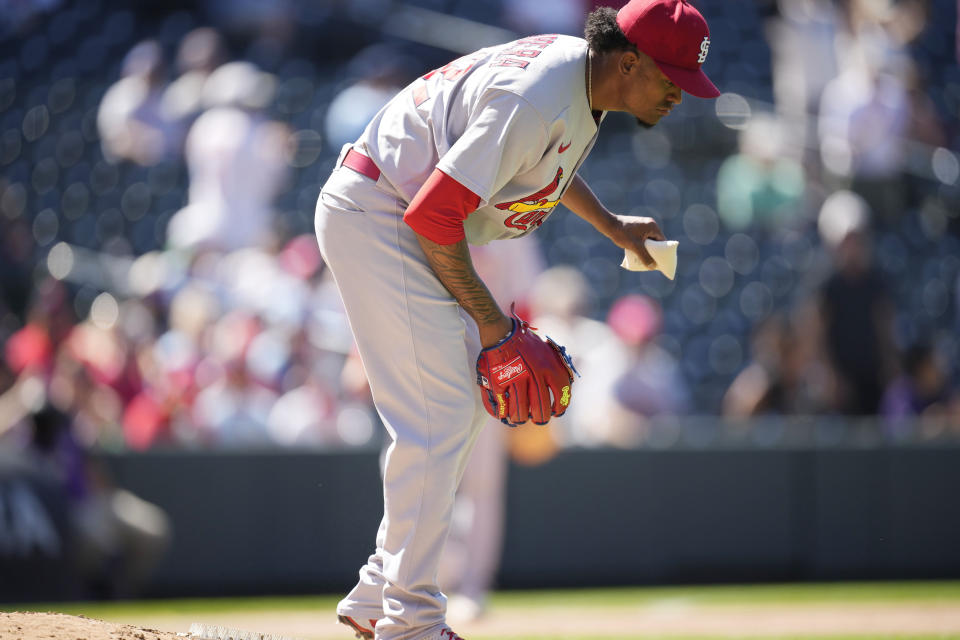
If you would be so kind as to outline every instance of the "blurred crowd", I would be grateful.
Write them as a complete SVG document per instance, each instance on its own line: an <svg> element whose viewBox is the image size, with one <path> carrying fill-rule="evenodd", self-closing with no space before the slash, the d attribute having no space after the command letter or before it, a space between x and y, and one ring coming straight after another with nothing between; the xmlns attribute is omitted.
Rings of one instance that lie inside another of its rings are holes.
<svg viewBox="0 0 960 640"><path fill-rule="evenodd" d="M107 2L35 6L5 24L1 44L16 54L0 63L0 340L0 443L31 447L31 415L51 409L69 417L78 446L117 449L301 446L332 448L378 445L381 435L342 311L312 234L313 205L338 151L395 92L423 71L457 54L430 41L431 20L447 12L463 18L464 40L494 25L498 36L546 31L578 33L593 2L559 1L547 15L536 2L494 2L483 12L470 3L436 0L395 4L394 11L418 9L405 40L388 28L372 3L322 3L310 10L285 2L242 17L212 1L193 13L147 5L141 13ZM583 376L570 414L555 423L552 446L642 446L651 422L669 416L878 415L886 433L896 436L920 415L944 425L960 425L958 382L960 255L960 75L952 40L957 8L952 0L768 1L702 4L713 30L709 67L726 93L715 104L690 99L671 121L647 132L612 117L583 172L603 200L621 212L653 215L681 250L677 280L621 272L616 250L570 215L544 227L531 245L512 249L532 262L523 305L533 324L567 346ZM351 48L343 48L342 28L364 22Z"/></svg>
<svg viewBox="0 0 960 640"><path fill-rule="evenodd" d="M0 2L0 470L13 459L54 478L68 502L86 596L138 594L172 538L167 514L116 485L94 452L288 447L329 449L378 448L383 438L340 302L312 236L315 199L340 150L393 94L415 77L475 48L536 32L580 33L586 12L609 0L519 0L463 0L141 3L134 9L118 0ZM462 618L480 615L500 554L507 457L532 466L569 447L670 446L662 427L760 432L769 417L818 417L809 425L867 416L874 437L896 441L960 435L960 60L956 0L755 0L698 3L711 25L710 75L725 93L715 103L691 99L654 130L637 130L629 118L610 117L582 173L604 202L619 212L653 216L681 247L676 280L622 271L617 250L573 215L561 216L527 239L474 248L474 262L498 299L568 348L580 373L571 410L547 429L486 429L461 487L442 577Z"/></svg>

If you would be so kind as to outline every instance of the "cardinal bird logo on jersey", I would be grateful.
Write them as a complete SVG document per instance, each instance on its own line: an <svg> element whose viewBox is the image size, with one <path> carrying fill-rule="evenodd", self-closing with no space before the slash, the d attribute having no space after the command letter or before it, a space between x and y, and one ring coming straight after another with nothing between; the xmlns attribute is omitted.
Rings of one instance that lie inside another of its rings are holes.
<svg viewBox="0 0 960 640"><path fill-rule="evenodd" d="M528 231L539 226L546 217L559 202L559 200L549 200L545 197L556 191L559 186L563 176L563 171L562 167L557 170L555 178L550 184L535 193L515 201L500 203L494 206L499 209L515 212L506 218L504 224L508 227Z"/></svg>

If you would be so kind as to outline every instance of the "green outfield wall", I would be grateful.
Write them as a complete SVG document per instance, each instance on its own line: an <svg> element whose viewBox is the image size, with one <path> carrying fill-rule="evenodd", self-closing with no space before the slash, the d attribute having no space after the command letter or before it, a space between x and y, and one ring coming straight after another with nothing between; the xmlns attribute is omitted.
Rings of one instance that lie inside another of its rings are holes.
<svg viewBox="0 0 960 640"><path fill-rule="evenodd" d="M960 578L960 445L929 446L738 447L567 451L538 467L513 466L509 471L506 538L498 584L502 587L862 579ZM268 452L222 453L160 452L103 456L103 460L116 482L166 510L173 526L172 542L149 587L149 595L203 595L342 591L353 583L357 569L367 556L382 512L377 453ZM57 564L21 557L16 565L0 554L0 597L8 600L28 592L12 586L11 577L41 566L51 598L62 595L50 573ZM0 499L25 476L0 472ZM49 484L35 483L55 514L64 501L50 494ZM53 518L63 531L63 516Z"/></svg>

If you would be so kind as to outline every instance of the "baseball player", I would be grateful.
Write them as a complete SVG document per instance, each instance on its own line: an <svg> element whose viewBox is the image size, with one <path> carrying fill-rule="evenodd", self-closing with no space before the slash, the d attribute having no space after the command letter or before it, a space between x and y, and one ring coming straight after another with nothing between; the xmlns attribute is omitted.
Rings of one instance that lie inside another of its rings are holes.
<svg viewBox="0 0 960 640"><path fill-rule="evenodd" d="M682 0L630 0L619 12L603 7L588 15L584 39L560 35L535 36L471 53L415 80L381 109L356 143L346 146L319 197L315 219L320 248L340 291L379 414L391 439L383 469L384 509L373 553L360 571L359 582L337 607L338 617L361 637L388 640L453 640L458 637L445 623L446 599L437 586L438 561L448 530L455 491L475 439L488 413L508 424L545 423L568 407L574 374L561 347L537 335L526 322L499 307L474 271L466 245L524 236L543 224L561 202L621 248L635 251L648 266L654 264L643 241L664 239L654 219L616 215L603 206L576 172L595 143L599 126L608 111L627 111L643 126L653 126L680 103L684 91L704 98L720 94L701 69L710 44L708 26L699 11Z"/></svg>

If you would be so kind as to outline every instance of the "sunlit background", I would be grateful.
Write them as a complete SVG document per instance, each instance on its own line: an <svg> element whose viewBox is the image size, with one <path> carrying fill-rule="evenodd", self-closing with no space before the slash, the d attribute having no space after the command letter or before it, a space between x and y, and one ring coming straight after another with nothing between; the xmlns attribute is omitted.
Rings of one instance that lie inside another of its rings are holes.
<svg viewBox="0 0 960 640"><path fill-rule="evenodd" d="M56 467L82 491L81 452L250 450L259 447L376 451L383 437L339 301L312 237L315 202L343 144L354 140L378 108L409 81L465 52L535 32L581 34L588 0L375 0L148 2L33 0L0 5L0 449ZM495 289L568 346L584 376L570 413L542 436L511 442L516 459L536 463L561 450L606 447L657 449L755 438L762 445L855 436L876 442L955 442L960 435L960 305L960 80L954 0L704 0L697 3L711 26L711 45L704 68L723 93L716 101L690 97L657 127L643 131L624 113L609 116L582 174L612 211L654 216L668 238L680 241L677 279L620 269L622 253L578 217L558 210L529 241L477 253ZM769 426L775 415L797 418Z"/></svg>
<svg viewBox="0 0 960 640"><path fill-rule="evenodd" d="M84 440L114 446L217 446L240 442L364 444L372 433L340 371L350 341L311 239L315 198L343 143L354 139L374 111L404 83L462 51L539 31L579 33L587 6L582 2L455 3L436 2L209 3L192 12L150 2L135 9L111 2L21 3L4 15L4 53L0 74L3 254L2 336L6 345L4 388L31 368L46 373L53 398L83 421ZM902 370L899 357L923 342L946 385L956 373L960 193L957 119L960 85L953 34L956 22L953 2L743 2L703 4L712 32L707 70L725 93L716 102L691 98L658 128L642 132L614 113L582 174L612 210L655 216L668 237L681 240L677 280L622 271L616 249L574 215L558 215L537 234L545 266L578 265L587 283L576 312L603 321L617 298L640 293L653 306L649 336L639 337L675 370L679 397L667 406L638 407L638 414L749 412L752 398L724 398L737 375L758 364L778 395L762 413L879 413L884 389ZM862 236L874 274L857 289L867 307L845 321L823 284L840 269L849 235Z"/></svg>

